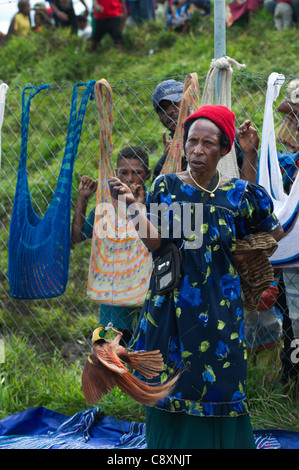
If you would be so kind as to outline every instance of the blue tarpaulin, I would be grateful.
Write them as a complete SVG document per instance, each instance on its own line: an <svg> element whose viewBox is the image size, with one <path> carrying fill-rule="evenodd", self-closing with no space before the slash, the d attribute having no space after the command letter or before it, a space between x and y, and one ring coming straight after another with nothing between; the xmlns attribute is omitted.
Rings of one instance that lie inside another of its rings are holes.
<svg viewBox="0 0 299 470"><path fill-rule="evenodd" d="M71 418L43 407L35 407L7 417L0 421L0 449L131 449L146 449L145 432L145 423L129 422L112 417L103 415L100 408L93 408L79 412ZM299 449L299 433L290 431L271 430L254 430L256 449Z"/></svg>

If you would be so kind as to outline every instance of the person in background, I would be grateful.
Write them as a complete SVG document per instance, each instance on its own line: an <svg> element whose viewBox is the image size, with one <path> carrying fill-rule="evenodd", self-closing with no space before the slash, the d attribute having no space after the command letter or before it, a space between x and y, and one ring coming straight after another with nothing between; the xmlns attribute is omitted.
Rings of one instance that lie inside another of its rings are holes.
<svg viewBox="0 0 299 470"><path fill-rule="evenodd" d="M172 0L174 1L168 2L166 28L164 29L169 29L180 30L182 34L186 33L189 27L191 19L194 13L198 13L202 16L206 16L210 15L211 11L211 4L210 0Z"/></svg>
<svg viewBox="0 0 299 470"><path fill-rule="evenodd" d="M135 24L138 25L150 20L152 18L153 12L153 0L127 0L127 1L129 8L130 16Z"/></svg>
<svg viewBox="0 0 299 470"><path fill-rule="evenodd" d="M291 29L293 24L293 12L291 4L291 0L277 0L277 1L274 12L274 21L275 27L278 31L279 30Z"/></svg>
<svg viewBox="0 0 299 470"><path fill-rule="evenodd" d="M73 34L77 34L78 27L77 20L77 16L75 12L72 0L48 0L49 3L52 10L56 26L61 27L70 27ZM86 4L85 0L80 0L85 8L85 15L88 16L88 8Z"/></svg>
<svg viewBox="0 0 299 470"><path fill-rule="evenodd" d="M79 15L77 16L78 32L78 36L85 39L90 39L92 35L92 28L88 21L87 17L84 15Z"/></svg>
<svg viewBox="0 0 299 470"><path fill-rule="evenodd" d="M121 52L123 49L123 43L124 43L122 31L122 23L127 16L127 12L125 0L93 0L94 30L92 36L92 50L95 51L98 45L106 34L109 34L112 38L117 49Z"/></svg>
<svg viewBox="0 0 299 470"><path fill-rule="evenodd" d="M286 97L281 101L277 107L277 110L285 115L282 124L281 124L277 133L277 140L284 146L286 151L289 152L294 153L298 151L298 146L296 138L296 131L297 117L299 114L299 79L291 80L286 89Z"/></svg>
<svg viewBox="0 0 299 470"><path fill-rule="evenodd" d="M34 12L34 27L31 29L35 32L41 31L42 30L44 26L52 26L52 23L51 18L47 11L46 12L46 7L44 3L36 3L33 8Z"/></svg>
<svg viewBox="0 0 299 470"><path fill-rule="evenodd" d="M274 15L275 9L278 2L277 0L264 0L263 4L263 8L267 10L271 15ZM293 15L293 20L295 23L299 23L299 0L291 0L291 4Z"/></svg>
<svg viewBox="0 0 299 470"><path fill-rule="evenodd" d="M153 180L160 174L166 159L176 129L183 92L184 88L184 84L182 82L171 79L160 82L157 86L152 95L152 103L161 123L168 130L163 132L164 153L155 166L153 173ZM182 161L182 169L185 170L187 166L185 156Z"/></svg>
<svg viewBox="0 0 299 470"><path fill-rule="evenodd" d="M31 29L30 10L30 5L29 1L25 0L20 0L18 3L18 12L13 17L10 23L8 31L6 37L6 41L11 35L22 36L26 36L30 33Z"/></svg>
<svg viewBox="0 0 299 470"><path fill-rule="evenodd" d="M144 203L146 196L146 191L145 182L150 178L151 172L149 168L148 156L146 152L142 147L134 146L129 146L122 149L118 156L116 173L117 177L131 189L138 202ZM95 192L97 188L97 181L86 176L82 176L78 190L78 198L74 213L72 224L72 240L76 245L92 237L95 214L95 208L91 210L86 218L87 207L89 199ZM123 333L123 340L126 345L131 338L133 330L133 322L140 313L140 308L113 306L113 326ZM111 305L101 304L100 311L100 324L107 325L111 320Z"/></svg>
<svg viewBox="0 0 299 470"><path fill-rule="evenodd" d="M243 1L235 0L228 0L226 7L225 13L226 17L226 24L228 28L232 26L235 22L242 20L247 19L248 23L248 27L250 27L253 13L259 10L262 5L260 0L241 0Z"/></svg>
<svg viewBox="0 0 299 470"><path fill-rule="evenodd" d="M298 387L299 385L299 366L290 359L296 345L299 341L299 268L290 266L282 268L280 273L281 279L281 302L283 307L284 323L283 321L284 331L284 340L283 363L284 369L283 382L288 383L289 379L295 379L297 382L297 401L299 397ZM299 163L299 117L297 114L296 127L296 133L297 151L294 153L289 152L285 154L277 152L279 164L281 169L285 192L289 195L293 183L298 173Z"/></svg>
<svg viewBox="0 0 299 470"><path fill-rule="evenodd" d="M249 367L256 366L255 373L259 378L261 385L273 388L278 386L277 382L282 369L281 355L284 348L283 341L283 311L277 301L279 294L279 290L275 278L268 289L264 291L256 308L256 310L244 308L244 326L249 363Z"/></svg>
<svg viewBox="0 0 299 470"><path fill-rule="evenodd" d="M163 134L164 153L155 166L153 173L153 180L160 174L168 154L178 121L180 105L182 98L184 87L184 83L171 79L160 82L157 86L152 95L152 103L161 123L167 130ZM235 148L238 166L240 171L241 178L251 182L256 182L256 169L258 158L259 135L250 120L245 120L236 132L235 143ZM187 166L187 162L185 156L183 156L182 163L182 170L186 170Z"/></svg>

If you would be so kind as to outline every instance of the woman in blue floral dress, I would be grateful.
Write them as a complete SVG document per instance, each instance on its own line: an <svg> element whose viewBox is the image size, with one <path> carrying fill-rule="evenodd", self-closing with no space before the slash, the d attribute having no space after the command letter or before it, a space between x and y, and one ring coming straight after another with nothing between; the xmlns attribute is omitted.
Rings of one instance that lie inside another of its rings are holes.
<svg viewBox="0 0 299 470"><path fill-rule="evenodd" d="M161 350L166 367L159 378L163 382L177 371L182 373L172 394L154 407L146 407L147 444L149 448L171 449L220 448L254 448L254 442L246 396L246 351L240 281L233 256L237 239L259 231L271 232L276 240L280 239L283 233L278 221L272 212L273 208L270 198L262 187L239 179L230 179L218 174L218 180L203 210L203 219L200 230L202 238L200 247L193 248L182 238L173 238L173 230L169 229L169 238L161 238L162 217L158 223L158 234L156 238L143 239L155 257L171 238L182 249L182 277L179 287L165 296L157 294L153 275L135 336L134 350ZM145 224L149 223L152 204L190 204L190 212L195 214L195 204L199 203L215 173L219 159L229 151L233 143L235 134L234 114L225 107L212 105L202 107L185 121L185 151L190 170L175 174L159 176L152 185L147 198L147 218ZM170 229L175 218L169 214Z"/></svg>

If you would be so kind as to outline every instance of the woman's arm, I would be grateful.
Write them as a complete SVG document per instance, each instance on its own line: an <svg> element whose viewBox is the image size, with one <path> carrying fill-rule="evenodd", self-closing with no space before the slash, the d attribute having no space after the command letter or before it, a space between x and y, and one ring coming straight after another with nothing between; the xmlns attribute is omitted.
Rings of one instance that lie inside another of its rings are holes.
<svg viewBox="0 0 299 470"><path fill-rule="evenodd" d="M161 236L159 232L155 226L149 220L146 215L145 205L138 202L129 187L123 183L117 178L113 177L108 180L108 183L110 187L110 191L113 198L116 199L120 197L126 202L128 209L130 206L130 211L132 215L136 215L135 223L135 227L138 233L140 238L148 249L151 251L155 251L159 249L161 244Z"/></svg>
<svg viewBox="0 0 299 470"><path fill-rule="evenodd" d="M281 225L280 224L277 228L270 232L269 232L272 237L278 242L280 240L284 237L284 231Z"/></svg>
<svg viewBox="0 0 299 470"><path fill-rule="evenodd" d="M234 256L234 261L236 268L240 265L239 264L248 259L255 256L260 253L261 253L261 250L253 250L242 253L236 254ZM281 225L279 225L279 226L269 233L276 241L277 242L284 237L284 233L283 229Z"/></svg>

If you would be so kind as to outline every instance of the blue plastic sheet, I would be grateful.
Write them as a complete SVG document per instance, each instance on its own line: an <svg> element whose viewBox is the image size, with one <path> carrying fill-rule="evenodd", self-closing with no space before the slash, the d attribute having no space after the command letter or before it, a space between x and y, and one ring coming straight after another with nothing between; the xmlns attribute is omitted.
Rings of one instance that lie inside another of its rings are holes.
<svg viewBox="0 0 299 470"><path fill-rule="evenodd" d="M82 411L71 417L66 416L43 407L31 408L3 419L0 423L0 449L146 449L145 432L145 423L129 422L101 414L100 407ZM299 432L270 429L268 430L254 430L256 449L299 449Z"/></svg>
<svg viewBox="0 0 299 470"><path fill-rule="evenodd" d="M0 421L0 449L59 449L125 449L129 448L134 449L139 449L146 448L145 435L145 424L134 422L128 422L108 416L103 416L99 408L95 408L79 412L73 416L69 417L42 407L30 408L24 411L10 416Z"/></svg>

